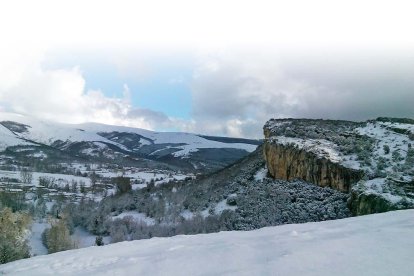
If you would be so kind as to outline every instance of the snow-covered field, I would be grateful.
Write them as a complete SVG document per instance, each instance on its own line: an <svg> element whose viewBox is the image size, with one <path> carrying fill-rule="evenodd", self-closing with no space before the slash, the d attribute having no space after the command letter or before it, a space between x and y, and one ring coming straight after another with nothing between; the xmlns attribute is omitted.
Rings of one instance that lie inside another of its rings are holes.
<svg viewBox="0 0 414 276"><path fill-rule="evenodd" d="M325 222L285 225L265 228L248 232L224 232L209 234L163 238L118 243L102 247L92 247L53 254L14 262L0 266L0 274L11 275L319 275L412 275L414 268L413 258L414 254L414 210L405 210Z"/></svg>

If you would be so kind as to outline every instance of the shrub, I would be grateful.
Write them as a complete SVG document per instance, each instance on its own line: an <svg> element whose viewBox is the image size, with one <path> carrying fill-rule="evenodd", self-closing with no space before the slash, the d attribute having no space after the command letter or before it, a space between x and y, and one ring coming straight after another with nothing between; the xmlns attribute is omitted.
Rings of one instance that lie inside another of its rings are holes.
<svg viewBox="0 0 414 276"><path fill-rule="evenodd" d="M30 222L30 218L28 215L21 213L13 213L11 209L5 208L0 211L0 265L11 261L30 257L29 248L27 241L25 238L25 233Z"/></svg>
<svg viewBox="0 0 414 276"><path fill-rule="evenodd" d="M121 194L126 193L132 190L132 186L130 182L130 178L125 177L121 176L120 177L116 177L114 180L116 187L118 193Z"/></svg>
<svg viewBox="0 0 414 276"><path fill-rule="evenodd" d="M402 157L399 151L395 150L394 152L393 150L392 157L392 158L394 162L398 162L402 160Z"/></svg>
<svg viewBox="0 0 414 276"><path fill-rule="evenodd" d="M390 152L390 147L388 145L384 145L383 147L384 151L385 154L389 154Z"/></svg>
<svg viewBox="0 0 414 276"><path fill-rule="evenodd" d="M49 253L53 253L67 250L75 248L74 244L70 236L69 230L64 220L59 220L54 223L50 229L47 229L43 232L42 237L44 243L47 248Z"/></svg>
<svg viewBox="0 0 414 276"><path fill-rule="evenodd" d="M102 246L104 245L103 238L102 236L97 236L95 240L95 244L98 246Z"/></svg>

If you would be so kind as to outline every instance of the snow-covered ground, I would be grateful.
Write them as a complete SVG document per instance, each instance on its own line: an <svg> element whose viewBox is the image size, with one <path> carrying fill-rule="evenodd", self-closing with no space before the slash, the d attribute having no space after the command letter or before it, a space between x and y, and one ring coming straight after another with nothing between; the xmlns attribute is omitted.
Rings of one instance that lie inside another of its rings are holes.
<svg viewBox="0 0 414 276"><path fill-rule="evenodd" d="M265 168L262 168L258 170L254 176L254 179L257 181L263 181L267 176L268 170L265 166Z"/></svg>
<svg viewBox="0 0 414 276"><path fill-rule="evenodd" d="M50 228L52 226L45 220L41 221L36 221L32 223L30 234L28 238L29 242L30 250L31 255L33 256L48 255L48 250L44 245L42 241L42 234L46 228ZM93 246L95 245L96 234L95 236L84 229L80 227L76 227L74 231L73 235L71 235L72 240L75 242L76 248L83 248ZM104 236L103 239L104 244L109 244L111 240L109 236Z"/></svg>
<svg viewBox="0 0 414 276"><path fill-rule="evenodd" d="M223 232L212 234L181 236L118 243L102 247L93 247L57 253L14 262L0 266L0 274L11 275L216 275L379 275L412 275L414 268L413 258L414 254L414 210L404 210L380 214L350 218L341 220L270 227L248 232Z"/></svg>
<svg viewBox="0 0 414 276"><path fill-rule="evenodd" d="M131 211L126 211L116 216L112 217L113 220L118 219L122 219L126 217L130 217L133 220L137 222L143 222L147 224L148 225L155 225L155 219L149 217L142 213Z"/></svg>
<svg viewBox="0 0 414 276"><path fill-rule="evenodd" d="M50 228L50 224L44 221L37 221L32 224L31 231L31 233L29 239L30 252L32 256L45 255L49 252L48 251L47 248L43 245L41 236L43 232L46 228Z"/></svg>
<svg viewBox="0 0 414 276"><path fill-rule="evenodd" d="M6 128L2 125L0 125L0 138L1 136L0 143L0 151L2 151L6 149L6 148L10 146L23 145L34 145L34 144L23 140L17 137Z"/></svg>
<svg viewBox="0 0 414 276"><path fill-rule="evenodd" d="M279 137L272 138L279 144L285 145L292 144L297 147L306 151L314 153L317 156L321 158L325 158L335 163L342 161L342 160L337 149L337 146L333 143L323 139L310 139L294 138L282 136L277 136Z"/></svg>
<svg viewBox="0 0 414 276"><path fill-rule="evenodd" d="M78 248L83 248L93 246L95 246L96 237L97 236L90 233L84 229L80 227L76 227L72 236L71 237L75 242ZM104 244L109 244L110 242L110 237L108 236L104 236L103 239Z"/></svg>

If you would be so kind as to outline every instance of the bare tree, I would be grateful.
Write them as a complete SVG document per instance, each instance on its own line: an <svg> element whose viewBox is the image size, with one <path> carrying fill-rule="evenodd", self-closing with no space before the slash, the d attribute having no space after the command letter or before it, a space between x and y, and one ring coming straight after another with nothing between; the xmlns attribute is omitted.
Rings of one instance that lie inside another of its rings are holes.
<svg viewBox="0 0 414 276"><path fill-rule="evenodd" d="M32 183L33 177L33 173L27 169L23 169L20 173L21 181L24 183L28 184Z"/></svg>

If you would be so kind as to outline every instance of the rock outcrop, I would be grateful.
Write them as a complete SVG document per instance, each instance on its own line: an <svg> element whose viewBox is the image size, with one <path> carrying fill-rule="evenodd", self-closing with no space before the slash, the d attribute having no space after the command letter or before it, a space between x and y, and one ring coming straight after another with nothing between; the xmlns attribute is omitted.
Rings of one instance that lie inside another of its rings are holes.
<svg viewBox="0 0 414 276"><path fill-rule="evenodd" d="M293 145L289 145L278 144L277 141L271 139L267 139L264 144L264 156L268 169L270 175L274 178L286 180L292 180L298 178L318 185L324 187L330 187L345 192L349 192L352 184L358 182L363 176L363 172L361 171L343 167L339 164L333 162L326 158L321 157L313 153L297 147Z"/></svg>
<svg viewBox="0 0 414 276"><path fill-rule="evenodd" d="M348 202L348 206L353 215L365 215L374 213L378 213L396 210L414 208L414 202L411 195L413 194L414 188L414 181L406 182L395 179L388 178L379 185L375 184L376 180L366 181L362 180L355 185L353 185ZM395 191L398 190L398 193L390 194L389 191ZM373 181L375 185L371 185Z"/></svg>
<svg viewBox="0 0 414 276"><path fill-rule="evenodd" d="M414 208L414 148L412 144L414 132L414 120L402 118L379 118L365 122L356 122L332 120L306 119L272 119L267 122L264 127L265 140L263 148L264 156L270 176L277 179L290 180L297 178L324 187L329 187L349 194L348 206L354 215L360 215L401 209Z"/></svg>

